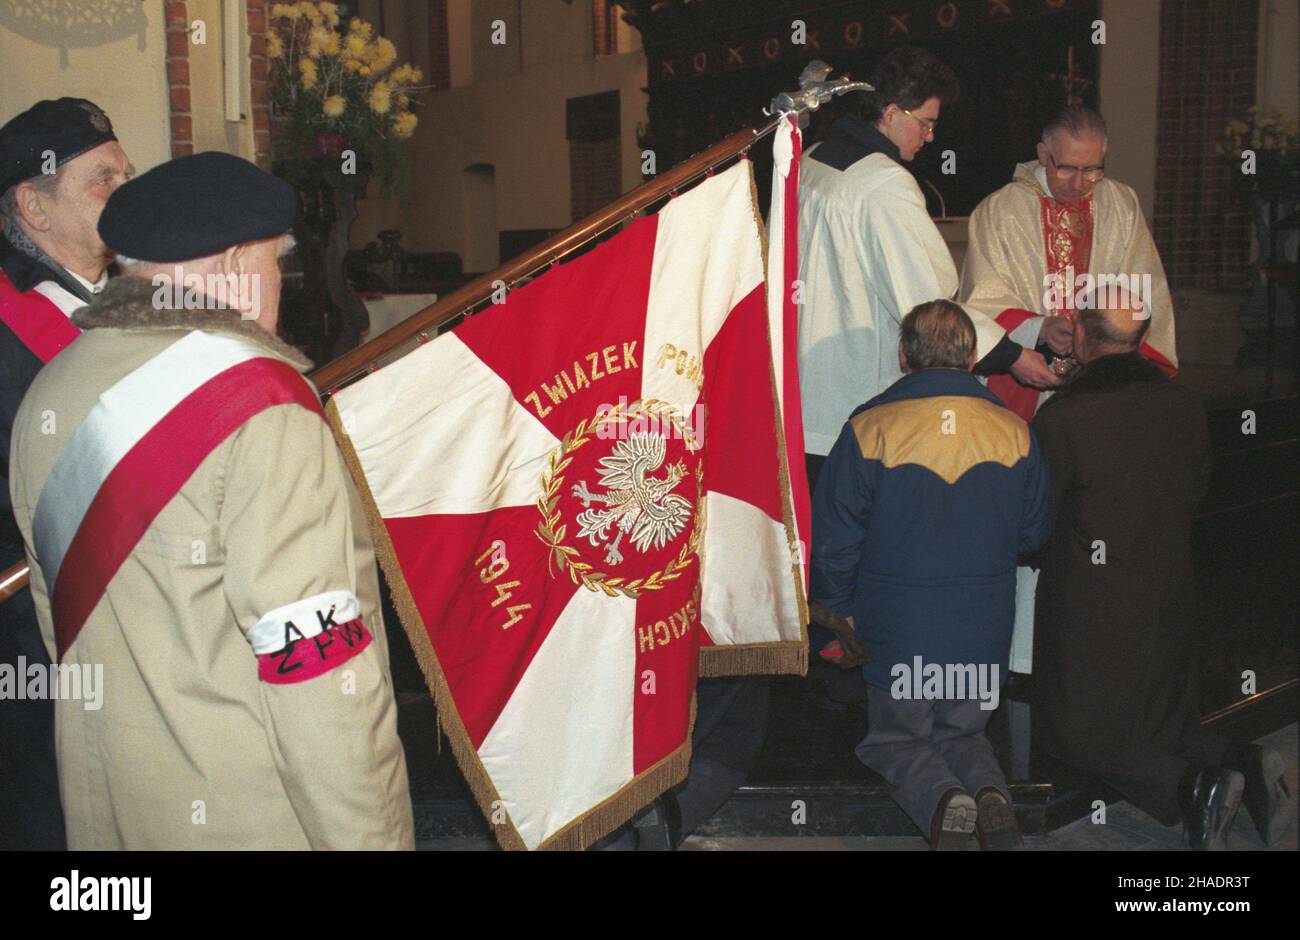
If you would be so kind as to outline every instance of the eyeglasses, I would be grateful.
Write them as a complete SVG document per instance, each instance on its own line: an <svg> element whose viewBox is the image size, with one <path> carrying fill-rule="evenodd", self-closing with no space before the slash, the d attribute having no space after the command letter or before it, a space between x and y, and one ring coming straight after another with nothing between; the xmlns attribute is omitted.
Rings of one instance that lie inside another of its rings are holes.
<svg viewBox="0 0 1300 940"><path fill-rule="evenodd" d="M1057 163L1050 150L1045 147L1056 178L1063 180L1068 179L1077 173L1081 172L1085 181L1095 183L1104 177L1105 169L1104 165L1085 167L1081 168L1073 165L1061 165Z"/></svg>
<svg viewBox="0 0 1300 940"><path fill-rule="evenodd" d="M900 108L901 111L918 122L923 128L927 137L933 137L937 128L938 119L918 117L908 110Z"/></svg>

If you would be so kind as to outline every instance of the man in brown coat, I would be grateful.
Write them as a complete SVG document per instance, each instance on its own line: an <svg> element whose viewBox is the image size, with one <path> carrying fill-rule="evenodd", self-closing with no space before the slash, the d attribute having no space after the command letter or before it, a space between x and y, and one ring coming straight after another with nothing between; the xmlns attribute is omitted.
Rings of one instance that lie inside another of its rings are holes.
<svg viewBox="0 0 1300 940"><path fill-rule="evenodd" d="M1140 302L1121 291L1094 295L1096 309L1079 309L1073 337L1075 355L1084 365L1074 380L1043 405L1033 423L1056 486L1057 524L1042 555L1035 614L1033 746L1058 760L1096 775L1166 826L1182 821L1194 849L1221 848L1243 797L1264 838L1277 839L1295 813L1276 752L1253 746L1234 748L1199 725L1195 599L1190 537L1193 515L1209 484L1210 451L1204 410L1194 393L1171 380L1137 351L1150 321Z"/></svg>

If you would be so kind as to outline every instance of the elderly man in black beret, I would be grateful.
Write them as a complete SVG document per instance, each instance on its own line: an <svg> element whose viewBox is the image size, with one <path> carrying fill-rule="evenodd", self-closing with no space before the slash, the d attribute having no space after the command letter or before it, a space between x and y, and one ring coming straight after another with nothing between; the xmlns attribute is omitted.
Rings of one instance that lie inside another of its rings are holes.
<svg viewBox="0 0 1300 940"><path fill-rule="evenodd" d="M9 446L14 415L23 396L39 369L79 334L67 316L90 301L104 286L111 257L95 230L101 210L111 193L134 172L103 110L85 99L42 100L0 128L0 333L0 570L23 561L23 549L9 499ZM5 696L0 712L0 849L58 849L65 844L54 756L53 702L46 695L26 696ZM17 683L26 683L28 667L48 668L29 591L24 591L0 607L0 669L11 668Z"/></svg>
<svg viewBox="0 0 1300 940"><path fill-rule="evenodd" d="M412 813L403 751L399 742L374 555L363 508L305 372L309 363L275 336L280 284L277 258L287 249L298 200L290 186L232 155L205 153L165 163L119 188L103 211L98 231L123 264L123 273L73 318L84 334L36 378L15 422L13 500L30 561L32 590L46 646L62 667L110 677L101 702L56 701L59 765L70 849L412 849ZM41 415L59 415L54 433L43 433Z"/></svg>

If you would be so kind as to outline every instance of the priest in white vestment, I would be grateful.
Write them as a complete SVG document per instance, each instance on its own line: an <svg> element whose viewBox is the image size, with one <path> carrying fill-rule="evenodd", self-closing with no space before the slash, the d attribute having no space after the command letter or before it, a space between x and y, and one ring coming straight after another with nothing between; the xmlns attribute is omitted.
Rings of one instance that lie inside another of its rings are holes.
<svg viewBox="0 0 1300 940"><path fill-rule="evenodd" d="M1028 349L1040 348L1053 357L1053 369L1066 378L1076 364L1071 354L1074 311L1119 288L1138 298L1150 324L1141 352L1172 375L1177 371L1173 308L1165 274L1134 189L1105 176L1106 126L1100 115L1088 108L1069 107L1047 124L1037 148L1037 160L1017 165L1011 182L981 201L970 218L968 247L961 276L960 303L996 321L1016 343ZM1036 571L1023 566L1018 571L1017 614L1010 666L1012 673L1032 673L1032 632ZM1051 392L1026 387L1008 374L989 378L989 388L1027 421Z"/></svg>

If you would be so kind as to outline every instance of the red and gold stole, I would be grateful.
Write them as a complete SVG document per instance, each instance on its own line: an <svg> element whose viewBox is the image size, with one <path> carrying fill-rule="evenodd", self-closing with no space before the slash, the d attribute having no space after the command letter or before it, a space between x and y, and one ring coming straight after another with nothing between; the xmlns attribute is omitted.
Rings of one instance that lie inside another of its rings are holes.
<svg viewBox="0 0 1300 940"><path fill-rule="evenodd" d="M1061 203L1047 195L1041 196L1043 232L1047 275L1060 275L1062 301L1053 313L1074 320L1074 309L1072 299L1076 285L1074 278L1088 271L1091 257L1093 226L1093 201L1091 194L1078 202L1070 204Z"/></svg>

